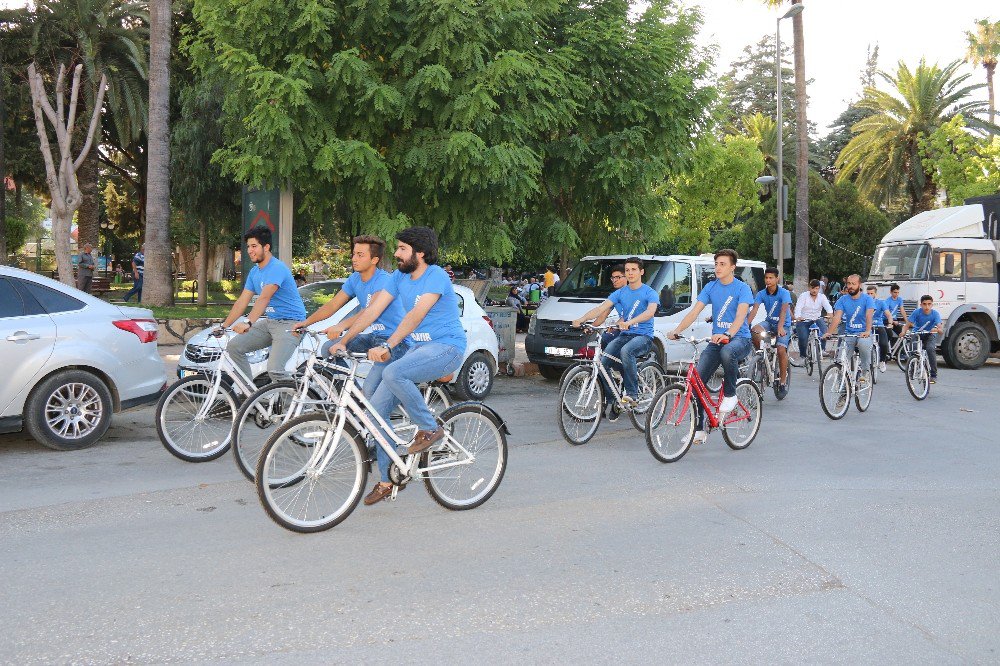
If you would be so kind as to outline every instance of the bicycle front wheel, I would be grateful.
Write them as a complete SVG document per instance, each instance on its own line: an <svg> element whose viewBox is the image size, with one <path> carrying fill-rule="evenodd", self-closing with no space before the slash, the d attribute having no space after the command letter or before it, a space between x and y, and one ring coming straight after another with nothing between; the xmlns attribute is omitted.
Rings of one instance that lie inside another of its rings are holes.
<svg viewBox="0 0 1000 666"><path fill-rule="evenodd" d="M173 455L188 462L204 462L216 459L225 453L229 446L231 432L237 409L237 399L230 388L222 383L208 405L214 382L206 375L194 375L175 382L161 397L157 405L156 416L157 433L163 446Z"/></svg>
<svg viewBox="0 0 1000 666"><path fill-rule="evenodd" d="M494 494L505 474L507 451L505 429L491 410L480 404L460 404L450 409L440 416L446 436L422 456L418 470L423 473L426 490L437 503L450 510L468 510L480 506Z"/></svg>
<svg viewBox="0 0 1000 666"><path fill-rule="evenodd" d="M856 388L854 394L855 405L860 412L867 411L871 403L874 390L875 381L873 375L878 371L874 371L870 368L865 368L859 372Z"/></svg>
<svg viewBox="0 0 1000 666"><path fill-rule="evenodd" d="M295 415L293 402L298 390L294 381L287 380L269 384L259 389L247 399L239 409L233 426L231 438L234 457L237 467L248 480L253 481L258 459L265 444L275 430ZM318 401L319 397L315 392L310 390L308 396L309 401ZM302 406L301 411L313 411L315 405Z"/></svg>
<svg viewBox="0 0 1000 666"><path fill-rule="evenodd" d="M655 396L666 383L664 374L659 364L654 361L648 361L638 366L638 406L629 411L630 420L637 431L644 432L646 420L645 415Z"/></svg>
<svg viewBox="0 0 1000 666"><path fill-rule="evenodd" d="M361 498L367 479L368 471L366 451L360 436L347 424L337 438L335 424L328 422L323 412L312 412L293 419L276 430L266 443L259 458L255 472L258 497L268 516L285 529L305 533L326 530L342 522L356 507Z"/></svg>
<svg viewBox="0 0 1000 666"><path fill-rule="evenodd" d="M592 366L578 366L568 371L564 377L560 391L559 412L559 427L563 436L570 444L581 445L590 440L596 432L601 419L603 408L603 392L599 381L593 382Z"/></svg>
<svg viewBox="0 0 1000 666"><path fill-rule="evenodd" d="M930 371L929 364L924 359L917 357L912 357L907 364L905 372L906 382L907 387L912 396L917 400L924 400L929 394L930 385L929 381L930 375Z"/></svg>
<svg viewBox="0 0 1000 666"><path fill-rule="evenodd" d="M647 410L646 433L647 447L654 458L664 463L675 462L685 455L693 441L697 418L694 401L686 395L684 384L677 383L662 389L653 399L651 407Z"/></svg>
<svg viewBox="0 0 1000 666"><path fill-rule="evenodd" d="M834 363L826 368L821 376L819 389L821 406L824 412L830 419L837 420L843 417L849 408L851 397L851 386L843 367L838 363Z"/></svg>
<svg viewBox="0 0 1000 666"><path fill-rule="evenodd" d="M755 438L759 430L762 420L763 399L760 389L752 382L746 379L742 379L737 382L736 391L737 407L727 415L722 425L723 438L731 449L740 450L747 448Z"/></svg>

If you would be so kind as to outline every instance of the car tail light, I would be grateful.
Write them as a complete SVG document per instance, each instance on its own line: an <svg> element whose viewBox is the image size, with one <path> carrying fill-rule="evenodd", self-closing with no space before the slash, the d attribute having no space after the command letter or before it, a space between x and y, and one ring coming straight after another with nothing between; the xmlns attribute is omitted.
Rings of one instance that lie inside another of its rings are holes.
<svg viewBox="0 0 1000 666"><path fill-rule="evenodd" d="M488 323L491 328L495 328L492 320L489 316L485 315L483 315L483 319Z"/></svg>
<svg viewBox="0 0 1000 666"><path fill-rule="evenodd" d="M129 320L119 320L113 322L114 326L122 330L135 334L139 339L141 343L156 342L158 335L158 326L155 320L149 319L131 319Z"/></svg>
<svg viewBox="0 0 1000 666"><path fill-rule="evenodd" d="M595 348L589 345L588 345L581 348L576 352L575 357L590 360L594 358L595 354Z"/></svg>

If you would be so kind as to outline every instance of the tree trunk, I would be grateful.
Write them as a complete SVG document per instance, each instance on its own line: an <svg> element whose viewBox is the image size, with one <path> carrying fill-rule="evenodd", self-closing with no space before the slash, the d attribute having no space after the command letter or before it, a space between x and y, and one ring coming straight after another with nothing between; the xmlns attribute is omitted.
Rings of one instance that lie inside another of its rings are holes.
<svg viewBox="0 0 1000 666"><path fill-rule="evenodd" d="M793 17L796 115L796 173L795 230L793 288L796 293L803 293L808 289L809 275L809 246L808 153L807 93L806 85L803 24L802 13ZM793 4L799 4L802 0L793 0Z"/></svg>
<svg viewBox="0 0 1000 666"><path fill-rule="evenodd" d="M170 210L169 193L169 69L171 34L171 0L152 0L149 5L150 45L146 212L146 259L143 292L143 302L153 306L168 306L173 304L172 260L169 223Z"/></svg>
<svg viewBox="0 0 1000 666"><path fill-rule="evenodd" d="M59 212L54 206L51 210L53 243L59 282L69 285L75 286L71 254L71 235L72 213Z"/></svg>
<svg viewBox="0 0 1000 666"><path fill-rule="evenodd" d="M78 170L77 177L82 197L80 207L77 212L78 237L76 242L81 249L85 243L89 242L96 248L100 247L99 232L100 228L99 215L99 174L97 149L96 144L89 152Z"/></svg>
<svg viewBox="0 0 1000 666"><path fill-rule="evenodd" d="M991 125L994 124L995 112L994 83L994 75L997 64L989 64L986 65L989 111L989 121Z"/></svg>
<svg viewBox="0 0 1000 666"><path fill-rule="evenodd" d="M198 305L203 307L207 305L208 300L207 295L208 271L209 259L208 255L209 251L207 228L207 224L203 218L199 225L199 238L198 269L198 290L197 297Z"/></svg>
<svg viewBox="0 0 1000 666"><path fill-rule="evenodd" d="M6 163L4 137L5 119L5 103L4 90L5 84L4 75L0 71L0 265L6 265L8 260L6 236L6 194L7 190L6 175Z"/></svg>

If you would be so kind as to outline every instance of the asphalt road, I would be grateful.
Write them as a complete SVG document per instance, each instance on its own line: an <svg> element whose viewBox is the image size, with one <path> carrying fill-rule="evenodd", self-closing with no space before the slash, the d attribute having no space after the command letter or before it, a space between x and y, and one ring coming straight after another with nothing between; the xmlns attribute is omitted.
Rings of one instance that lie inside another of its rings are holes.
<svg viewBox="0 0 1000 666"><path fill-rule="evenodd" d="M359 508L340 527L315 535L296 535L273 525L228 456L206 464L188 464L169 456L156 439L152 407L118 415L104 442L91 449L67 454L49 451L21 436L0 435L0 663L357 663L661 662L674 663L996 663L1000 658L1000 459L997 442L1000 366L972 372L943 371L927 402L914 402L894 368L879 383L871 410L831 422L820 412L816 383L797 369L790 396L781 404L768 394L761 433L747 451L729 451L717 433L672 466L656 462L628 423L604 424L593 442L574 448L561 441L555 421L555 386L539 378L499 379L489 402L510 422L508 473L494 498L476 511L448 513L414 483L395 502Z"/></svg>

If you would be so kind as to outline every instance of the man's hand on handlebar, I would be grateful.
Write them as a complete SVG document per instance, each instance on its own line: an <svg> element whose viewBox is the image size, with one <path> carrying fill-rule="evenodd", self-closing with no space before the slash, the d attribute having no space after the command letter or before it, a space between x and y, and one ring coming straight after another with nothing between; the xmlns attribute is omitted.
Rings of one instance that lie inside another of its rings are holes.
<svg viewBox="0 0 1000 666"><path fill-rule="evenodd" d="M387 347L377 346L368 350L368 357L372 362L381 363L388 361L391 355L391 351Z"/></svg>
<svg viewBox="0 0 1000 666"><path fill-rule="evenodd" d="M342 334L345 329L337 324L326 329L325 333L328 338L332 340L338 338Z"/></svg>
<svg viewBox="0 0 1000 666"><path fill-rule="evenodd" d="M347 352L346 347L343 343L336 343L329 348L327 352L330 356L334 356L348 353Z"/></svg>
<svg viewBox="0 0 1000 666"><path fill-rule="evenodd" d="M726 334L722 333L712 335L711 340L712 343L721 345L722 344L726 344L730 341L730 337Z"/></svg>

